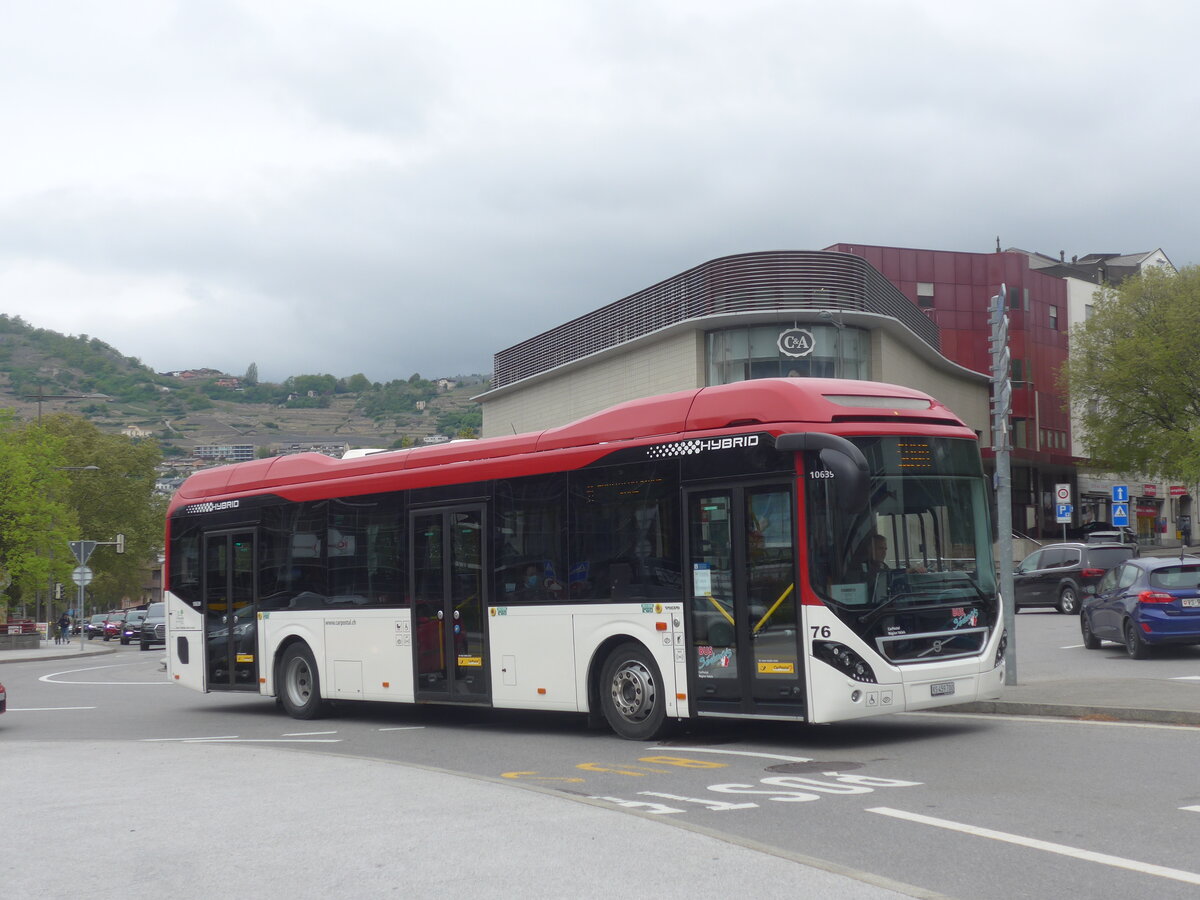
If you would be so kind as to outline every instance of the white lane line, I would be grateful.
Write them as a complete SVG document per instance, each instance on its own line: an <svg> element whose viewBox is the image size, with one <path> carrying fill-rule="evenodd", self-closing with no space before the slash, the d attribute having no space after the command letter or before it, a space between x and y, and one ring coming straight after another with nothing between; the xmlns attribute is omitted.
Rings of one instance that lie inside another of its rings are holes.
<svg viewBox="0 0 1200 900"><path fill-rule="evenodd" d="M1180 811L1187 811L1200 812L1200 805L1194 805L1190 806L1180 807Z"/></svg>
<svg viewBox="0 0 1200 900"><path fill-rule="evenodd" d="M903 820L982 837L1096 863L1200 886L1200 874L1138 861L1003 832L884 807L867 809L867 811Z"/></svg>
<svg viewBox="0 0 1200 900"><path fill-rule="evenodd" d="M217 740L224 740L235 739L239 736L221 736L211 737L189 738L169 738L143 739L138 742L179 742L194 741Z"/></svg>
<svg viewBox="0 0 1200 900"><path fill-rule="evenodd" d="M674 752L711 753L761 758L800 763L811 762L812 758L746 751L729 750L717 748L705 748L672 746L668 747L656 745L655 749Z"/></svg>
<svg viewBox="0 0 1200 900"><path fill-rule="evenodd" d="M404 726L400 727L389 727L376 729L377 731L384 732L415 730L424 730L425 726Z"/></svg>
<svg viewBox="0 0 1200 900"><path fill-rule="evenodd" d="M301 733L285 733L282 737L301 737L308 736L329 735L336 734L337 730L332 730L328 731L311 732Z"/></svg>
<svg viewBox="0 0 1200 900"><path fill-rule="evenodd" d="M182 742L205 743L223 742L232 743L337 743L342 742L341 739L318 738L310 739L253 739L231 738L227 739L217 738L206 738L204 739L186 739Z"/></svg>
<svg viewBox="0 0 1200 900"><path fill-rule="evenodd" d="M169 738L149 739L143 739L138 742L169 742L192 743L216 743L220 742L235 743L339 743L342 739L330 739L326 738L310 739L258 739L248 738L244 739L237 736L217 736L215 737Z"/></svg>
<svg viewBox="0 0 1200 900"><path fill-rule="evenodd" d="M1078 649L1083 648L1083 644L1075 644L1073 645L1067 645L1059 648L1065 650L1072 649Z"/></svg>
<svg viewBox="0 0 1200 900"><path fill-rule="evenodd" d="M47 683L82 685L167 685L172 683L165 680L158 680L150 682L130 682L96 681L58 680L60 676L73 675L84 672L119 667L129 667L136 664L114 664L110 665L71 669L40 676L39 681Z"/></svg>
<svg viewBox="0 0 1200 900"><path fill-rule="evenodd" d="M1178 676L1167 680L1175 680L1196 681L1200 681L1200 676Z"/></svg>
<svg viewBox="0 0 1200 900"><path fill-rule="evenodd" d="M76 707L61 707L39 708L8 708L8 712L26 712L49 711L59 711L86 710L98 709L94 706L80 706Z"/></svg>

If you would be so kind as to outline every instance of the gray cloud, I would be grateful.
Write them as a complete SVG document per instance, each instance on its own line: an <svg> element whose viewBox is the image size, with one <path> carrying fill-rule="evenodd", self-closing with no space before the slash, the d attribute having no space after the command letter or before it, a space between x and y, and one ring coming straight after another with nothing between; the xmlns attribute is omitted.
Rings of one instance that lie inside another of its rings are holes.
<svg viewBox="0 0 1200 900"><path fill-rule="evenodd" d="M0 310L48 327L96 336L158 368L209 365L240 373L253 360L267 379L305 372L364 373L374 380L489 370L494 351L715 256L764 249L822 247L838 241L988 251L1000 242L1049 253L1164 248L1178 265L1196 260L1197 225L1178 198L1195 194L1196 92L1187 41L1200 15L1188 4L1150 4L1134 21L1114 2L1051 10L1023 0L1003 9L948 2L805 4L778 2L450 3L418 8L387 3L114 3L20 7L0 39L0 113L11 126L0 160Z"/></svg>

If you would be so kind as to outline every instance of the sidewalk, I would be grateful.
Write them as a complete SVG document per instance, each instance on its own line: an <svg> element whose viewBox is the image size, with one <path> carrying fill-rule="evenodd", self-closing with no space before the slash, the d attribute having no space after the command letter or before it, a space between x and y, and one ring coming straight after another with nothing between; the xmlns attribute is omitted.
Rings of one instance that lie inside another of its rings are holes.
<svg viewBox="0 0 1200 900"><path fill-rule="evenodd" d="M42 640L39 648L33 649L6 650L0 651L0 664L33 660L75 659L115 653L116 648L102 641L89 641L83 637L83 648L80 647L80 636L74 636L69 644L57 644L52 640Z"/></svg>

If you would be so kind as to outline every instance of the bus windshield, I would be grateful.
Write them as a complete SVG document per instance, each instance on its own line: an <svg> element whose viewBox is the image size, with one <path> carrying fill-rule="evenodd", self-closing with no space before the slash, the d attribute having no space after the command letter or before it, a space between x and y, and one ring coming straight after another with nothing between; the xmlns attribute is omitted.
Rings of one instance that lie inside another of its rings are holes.
<svg viewBox="0 0 1200 900"><path fill-rule="evenodd" d="M889 436L851 439L866 456L871 474L866 505L854 508L839 496L835 479L812 477L822 468L815 456L805 461L810 475L806 480L810 582L815 593L844 621L864 636L907 634L993 625L997 608L996 589L986 485L975 443L961 439Z"/></svg>

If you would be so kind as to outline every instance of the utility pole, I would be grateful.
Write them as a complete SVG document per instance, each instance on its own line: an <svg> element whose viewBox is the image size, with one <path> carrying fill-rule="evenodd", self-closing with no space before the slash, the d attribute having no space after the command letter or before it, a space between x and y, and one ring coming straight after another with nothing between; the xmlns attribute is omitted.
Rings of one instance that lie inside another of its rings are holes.
<svg viewBox="0 0 1200 900"><path fill-rule="evenodd" d="M1005 684L1017 684L1017 666L1013 572L1010 440L1009 417L1011 410L1010 352L1008 345L1008 317L1006 311L1007 286L1002 283L998 294L992 297L989 317L992 364L991 379L992 444L995 458L995 495L997 511L999 589L1003 604L1004 626L1007 636Z"/></svg>

